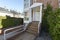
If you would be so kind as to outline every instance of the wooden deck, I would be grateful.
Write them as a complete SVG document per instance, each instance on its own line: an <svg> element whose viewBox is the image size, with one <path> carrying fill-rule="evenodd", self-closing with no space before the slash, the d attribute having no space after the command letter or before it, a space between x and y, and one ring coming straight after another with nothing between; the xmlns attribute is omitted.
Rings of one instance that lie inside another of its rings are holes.
<svg viewBox="0 0 60 40"><path fill-rule="evenodd" d="M23 32L25 33L22 33L11 38L7 39L8 40L34 40L36 36L34 36L34 35L27 32Z"/></svg>

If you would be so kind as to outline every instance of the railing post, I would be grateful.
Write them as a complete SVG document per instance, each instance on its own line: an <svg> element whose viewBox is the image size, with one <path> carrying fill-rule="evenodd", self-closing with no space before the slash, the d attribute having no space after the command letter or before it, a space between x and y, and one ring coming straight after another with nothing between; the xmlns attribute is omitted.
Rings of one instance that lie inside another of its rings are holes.
<svg viewBox="0 0 60 40"><path fill-rule="evenodd" d="M6 40L7 40L6 34L7 36L6 32L10 30L11 30L22 27L23 26L25 25L23 25L21 26L15 27L4 30L4 36L3 34L4 38L2 39ZM18 32L20 30L19 28ZM24 30L23 29L23 31L24 31Z"/></svg>
<svg viewBox="0 0 60 40"><path fill-rule="evenodd" d="M6 40L6 35L5 32L7 31L4 31L4 40Z"/></svg>

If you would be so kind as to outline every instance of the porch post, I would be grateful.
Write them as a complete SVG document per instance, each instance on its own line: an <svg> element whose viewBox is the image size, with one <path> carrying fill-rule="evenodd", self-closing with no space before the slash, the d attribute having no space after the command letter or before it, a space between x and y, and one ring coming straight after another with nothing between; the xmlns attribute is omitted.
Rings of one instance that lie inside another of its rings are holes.
<svg viewBox="0 0 60 40"><path fill-rule="evenodd" d="M40 26L38 28L38 33L40 34L41 27L42 19L42 5L40 5L40 20L39 24Z"/></svg>
<svg viewBox="0 0 60 40"><path fill-rule="evenodd" d="M42 4L40 7L40 23L42 23Z"/></svg>

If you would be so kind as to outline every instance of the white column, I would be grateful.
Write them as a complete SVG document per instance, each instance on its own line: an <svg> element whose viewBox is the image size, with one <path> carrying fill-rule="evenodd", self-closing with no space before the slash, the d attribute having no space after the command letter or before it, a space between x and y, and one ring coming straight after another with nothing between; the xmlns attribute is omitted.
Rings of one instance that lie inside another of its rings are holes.
<svg viewBox="0 0 60 40"><path fill-rule="evenodd" d="M42 5L40 5L40 21L38 25L38 35L40 31L41 26L40 28L42 21Z"/></svg>
<svg viewBox="0 0 60 40"><path fill-rule="evenodd" d="M40 7L40 23L42 23L42 4Z"/></svg>

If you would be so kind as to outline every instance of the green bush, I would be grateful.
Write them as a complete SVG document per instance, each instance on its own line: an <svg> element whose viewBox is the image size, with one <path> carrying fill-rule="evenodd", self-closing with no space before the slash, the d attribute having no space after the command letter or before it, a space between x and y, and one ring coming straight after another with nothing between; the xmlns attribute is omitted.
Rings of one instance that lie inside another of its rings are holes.
<svg viewBox="0 0 60 40"><path fill-rule="evenodd" d="M49 31L51 35L53 40L60 40L60 9L57 9L53 11L52 14L50 13L47 19L48 19L48 22L50 26L49 29Z"/></svg>
<svg viewBox="0 0 60 40"><path fill-rule="evenodd" d="M3 28L2 21L2 19L6 19L6 16L0 16L0 28Z"/></svg>
<svg viewBox="0 0 60 40"><path fill-rule="evenodd" d="M23 19L21 18L17 18L6 16L6 19L2 17L1 17L0 21L1 19L0 24L0 28L4 28L16 26L24 24L23 23Z"/></svg>
<svg viewBox="0 0 60 40"><path fill-rule="evenodd" d="M52 39L53 40L60 40L60 9L59 8L54 10L53 11L51 5L48 4L46 9L44 11L45 15L44 13L43 19L43 23L45 24L43 24L45 27L48 27L49 34L51 35ZM47 26L47 25L48 25L49 26Z"/></svg>
<svg viewBox="0 0 60 40"><path fill-rule="evenodd" d="M49 16L49 12L50 14L52 12L52 8L49 3L48 5L47 3L47 8L45 9L43 9L44 15L43 13L42 23L42 27L44 31L49 32L49 24L47 18Z"/></svg>

